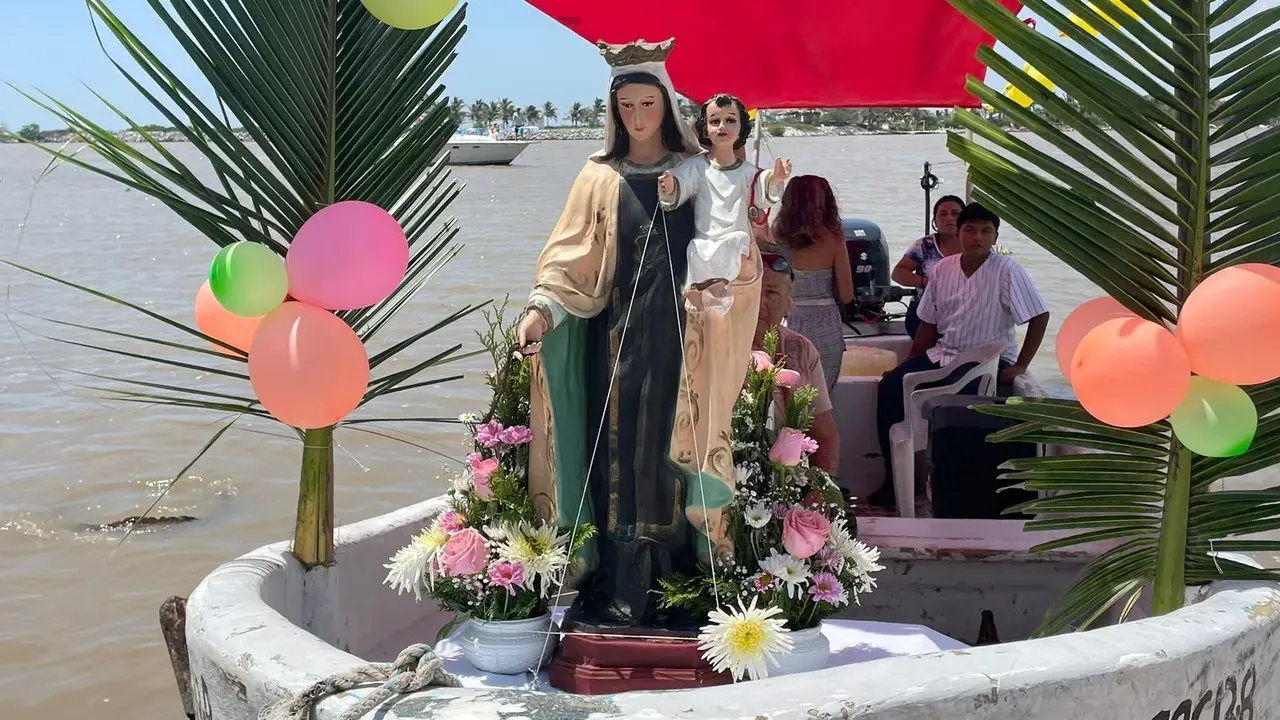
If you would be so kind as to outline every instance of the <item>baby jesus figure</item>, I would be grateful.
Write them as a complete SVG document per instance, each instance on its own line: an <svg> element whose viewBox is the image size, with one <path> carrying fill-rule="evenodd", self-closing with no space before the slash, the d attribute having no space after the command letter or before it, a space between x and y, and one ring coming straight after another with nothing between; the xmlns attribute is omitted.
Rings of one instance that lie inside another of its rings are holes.
<svg viewBox="0 0 1280 720"><path fill-rule="evenodd" d="M688 247L688 266L684 294L688 309L709 311L719 315L728 311L734 301L728 283L738 277L753 240L751 226L763 209L778 204L791 169L790 160L778 158L772 170L763 170L737 156L746 143L750 130L746 107L737 97L718 93L702 105L695 126L696 136L708 152L686 159L672 171L665 172L659 179L659 205L665 210L671 210L690 200L694 201L695 235Z"/></svg>

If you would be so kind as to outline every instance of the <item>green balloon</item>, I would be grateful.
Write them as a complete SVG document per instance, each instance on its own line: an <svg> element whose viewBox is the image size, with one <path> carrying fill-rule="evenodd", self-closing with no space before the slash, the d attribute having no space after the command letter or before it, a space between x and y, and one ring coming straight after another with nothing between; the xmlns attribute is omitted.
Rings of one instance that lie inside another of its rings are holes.
<svg viewBox="0 0 1280 720"><path fill-rule="evenodd" d="M1256 407L1246 392L1237 386L1219 382L1200 376L1193 376L1187 394L1170 416L1173 431L1182 444L1199 455L1210 457L1230 457L1240 455L1247 451L1256 433L1258 417Z"/></svg>
<svg viewBox="0 0 1280 720"><path fill-rule="evenodd" d="M215 298L228 312L245 317L255 317L267 314L283 302L288 292L288 275L282 259L265 245L247 241L241 241L221 249L211 264L209 275L210 289Z"/></svg>

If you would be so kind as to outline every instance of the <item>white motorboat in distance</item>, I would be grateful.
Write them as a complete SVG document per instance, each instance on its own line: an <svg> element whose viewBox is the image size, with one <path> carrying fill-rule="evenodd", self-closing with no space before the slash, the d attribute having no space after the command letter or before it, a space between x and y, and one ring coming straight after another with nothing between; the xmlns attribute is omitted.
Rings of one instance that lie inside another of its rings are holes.
<svg viewBox="0 0 1280 720"><path fill-rule="evenodd" d="M447 148L449 165L509 165L530 145L532 141L517 139L499 139L490 134L456 134L450 140Z"/></svg>

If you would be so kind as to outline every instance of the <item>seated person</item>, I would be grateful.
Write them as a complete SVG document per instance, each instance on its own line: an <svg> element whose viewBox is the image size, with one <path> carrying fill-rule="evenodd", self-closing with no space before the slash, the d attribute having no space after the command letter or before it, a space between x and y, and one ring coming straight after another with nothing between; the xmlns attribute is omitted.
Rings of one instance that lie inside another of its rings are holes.
<svg viewBox="0 0 1280 720"><path fill-rule="evenodd" d="M1004 339L1007 344L1000 358L999 384L1006 387L1025 372L1038 351L1048 324L1049 314L1031 279L1011 256L992 251L998 237L1000 219L993 212L973 202L960 213L957 222L961 251L938 261L931 269L928 285L918 307L920 326L907 360L884 376L878 387L877 427L887 480L868 500L875 505L886 506L895 504L890 443L890 427L904 419L903 377L910 373L931 370L946 366L961 352ZM1029 325L1022 347L1018 350L1015 327L1024 324ZM956 368L958 374L968 369Z"/></svg>
<svg viewBox="0 0 1280 720"><path fill-rule="evenodd" d="M955 221L965 206L965 201L953 195L945 195L934 203L933 210L933 225L935 233L921 238L913 243L892 271L891 278L897 284L918 290L911 302L905 319L907 334L915 339L920 322L917 313L921 296L928 283L930 270L943 258L957 253L961 250Z"/></svg>
<svg viewBox="0 0 1280 720"><path fill-rule="evenodd" d="M840 454L839 438L818 350L808 338L780 324L792 307L791 288L794 272L784 249L777 245L761 244L760 248L764 269L762 277L760 309L753 344L753 350L762 350L764 338L769 330L776 328L779 335L779 355L785 356L785 367L800 373L799 386L812 385L818 392L813 408L815 418L808 435L818 443L818 449L811 457L811 463L836 479Z"/></svg>

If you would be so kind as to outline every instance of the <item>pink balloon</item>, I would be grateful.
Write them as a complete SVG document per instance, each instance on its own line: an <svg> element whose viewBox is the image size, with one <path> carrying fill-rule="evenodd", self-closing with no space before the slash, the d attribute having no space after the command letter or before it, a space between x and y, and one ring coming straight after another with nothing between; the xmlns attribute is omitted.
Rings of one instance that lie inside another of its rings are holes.
<svg viewBox="0 0 1280 720"><path fill-rule="evenodd" d="M394 217L378 206L362 201L343 201L329 206L312 215L299 230L286 255L290 296L299 301L330 310L348 310L368 307L386 298L398 287L408 269L409 249L406 235Z"/></svg>
<svg viewBox="0 0 1280 720"><path fill-rule="evenodd" d="M1070 382L1072 358L1080 342L1091 330L1109 320L1118 318L1137 317L1132 311L1110 296L1103 296L1082 303L1067 316L1057 334L1055 352L1057 362L1064 378Z"/></svg>
<svg viewBox="0 0 1280 720"><path fill-rule="evenodd" d="M286 302L263 318L253 339L248 362L251 385L264 408L283 423L301 429L323 428L336 424L357 407L368 387L370 370L366 349L360 339L349 326L330 312L298 302Z"/></svg>

